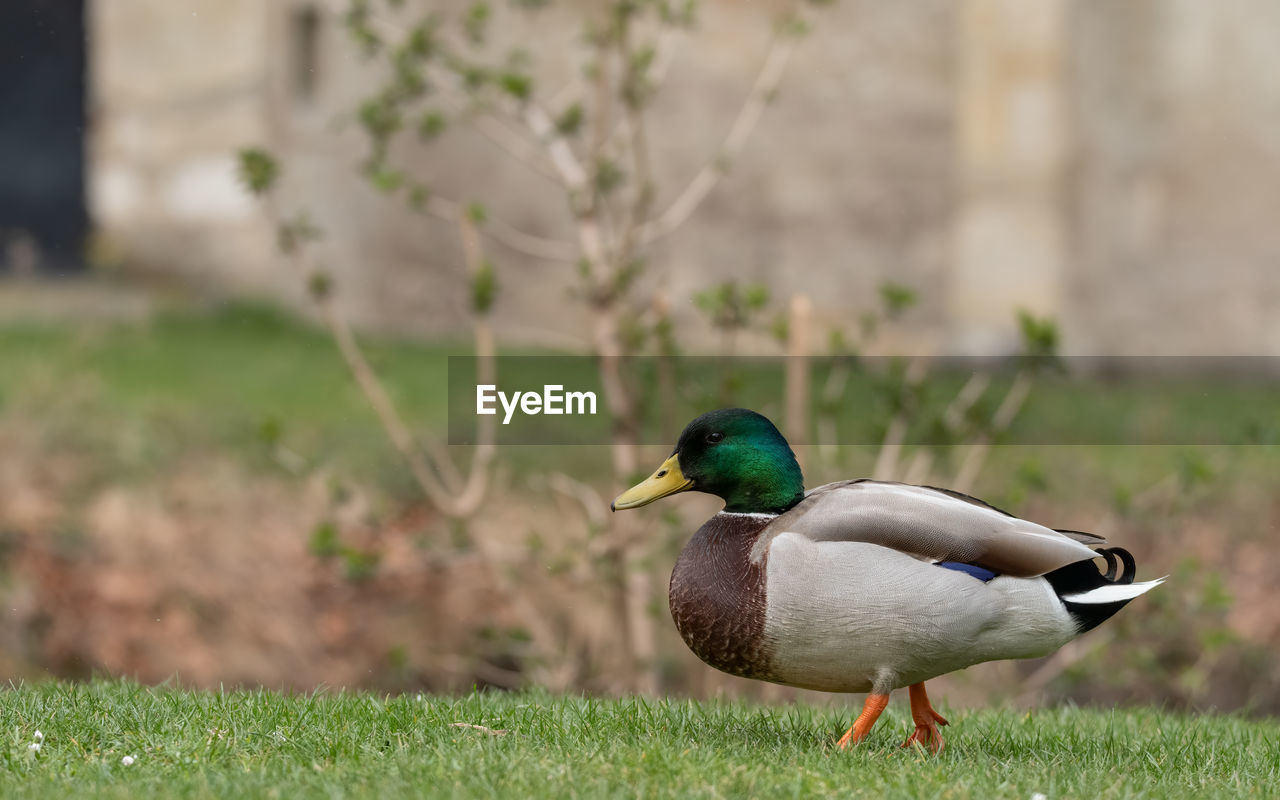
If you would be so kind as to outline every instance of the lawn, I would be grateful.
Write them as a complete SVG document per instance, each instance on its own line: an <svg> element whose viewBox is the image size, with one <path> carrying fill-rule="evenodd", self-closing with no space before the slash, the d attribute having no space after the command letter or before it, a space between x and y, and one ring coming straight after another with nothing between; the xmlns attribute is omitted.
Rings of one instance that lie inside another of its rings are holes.
<svg viewBox="0 0 1280 800"><path fill-rule="evenodd" d="M6 797L662 797L846 797L1049 798L1275 797L1280 791L1280 723L1228 716L1176 714L1147 709L1116 710L1065 708L1029 712L943 709L952 720L945 752L939 757L897 747L911 727L904 699L893 703L865 747L842 753L832 743L850 722L855 700L845 709L670 700L557 698L543 693L474 693L463 697L385 696L331 692L289 696L267 691L196 692L118 682L48 683L7 689L0 703L5 742L0 795ZM38 729L43 735L39 751L30 750Z"/></svg>

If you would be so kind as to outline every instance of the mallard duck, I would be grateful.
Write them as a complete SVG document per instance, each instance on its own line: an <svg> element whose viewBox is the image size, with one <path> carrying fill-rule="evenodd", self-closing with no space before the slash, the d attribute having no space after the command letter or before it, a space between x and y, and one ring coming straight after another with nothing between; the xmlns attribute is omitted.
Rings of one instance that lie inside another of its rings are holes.
<svg viewBox="0 0 1280 800"><path fill-rule="evenodd" d="M896 688L908 687L915 729L903 746L919 743L938 753L944 747L939 727L948 723L930 704L924 681L984 661L1045 656L1109 618L1131 600L1160 584L1163 579L1134 583L1135 559L1124 549L1101 547L1105 539L1087 533L1052 529L1011 515L973 497L944 489L865 479L839 481L806 491L800 467L785 438L767 418L748 409L712 410L685 427L671 456L651 476L614 499L613 510L634 509L678 492L699 491L720 497L726 505L700 528L677 558L669 588L670 612L685 643L707 664L734 675L826 692L869 693L860 715L838 743L842 749L865 739ZM1106 561L1105 574L1094 559Z"/></svg>

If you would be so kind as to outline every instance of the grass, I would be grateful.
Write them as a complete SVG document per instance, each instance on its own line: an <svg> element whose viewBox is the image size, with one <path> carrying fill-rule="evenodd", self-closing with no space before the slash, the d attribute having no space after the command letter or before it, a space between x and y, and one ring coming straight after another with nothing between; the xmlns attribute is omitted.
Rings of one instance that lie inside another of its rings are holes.
<svg viewBox="0 0 1280 800"><path fill-rule="evenodd" d="M949 711L948 746L939 758L897 746L909 730L909 717L900 699L892 705L866 744L852 752L838 752L832 743L851 720L852 710L802 706L771 707L673 700L556 698L543 693L474 693L463 697L383 696L340 693L285 695L263 690L208 692L143 687L127 682L49 683L11 688L0 695L0 718L7 741L0 749L0 797L531 797L864 797L1029 798L1036 792L1051 798L1275 797L1280 791L1280 723L1228 716L1179 714L1152 710ZM27 749L38 729L45 735L39 752ZM502 735L453 725L460 722L508 732Z"/></svg>

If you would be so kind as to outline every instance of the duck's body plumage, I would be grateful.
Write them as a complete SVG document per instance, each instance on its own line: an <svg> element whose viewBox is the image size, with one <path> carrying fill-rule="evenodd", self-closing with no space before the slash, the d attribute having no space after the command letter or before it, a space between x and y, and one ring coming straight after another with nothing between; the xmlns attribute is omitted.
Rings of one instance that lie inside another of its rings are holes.
<svg viewBox="0 0 1280 800"><path fill-rule="evenodd" d="M1076 636L1077 628L1045 579L998 577L986 583L963 572L937 566L877 545L858 542L814 541L799 533L779 533L768 545L769 574L766 637L772 644L774 673L781 684L832 692L871 692L882 694L984 661L1047 655Z"/></svg>
<svg viewBox="0 0 1280 800"><path fill-rule="evenodd" d="M719 513L704 524L683 551L673 571L670 594L672 615L687 644L703 661L733 674L804 688L835 692L886 692L984 661L1045 656L1077 636L1084 627L1044 574L1097 556L1075 533L1062 533L1009 515L974 499L931 488L865 480L834 483L811 491L799 505L778 515ZM995 575L986 581L955 565L971 564ZM1128 596L1107 605L1123 606Z"/></svg>
<svg viewBox="0 0 1280 800"><path fill-rule="evenodd" d="M672 457L647 481L620 496L614 508L635 507L680 490L701 489L726 497L726 509L703 524L677 559L669 588L672 616L687 645L708 664L735 675L828 692L870 692L863 714L841 741L841 746L865 738L894 688L910 687L916 731L910 739L941 749L937 725L947 723L930 707L923 681L984 661L1047 656L1162 581L1134 582L1134 560L1125 550L1099 547L1105 540L1092 534L1052 529L1011 515L974 498L945 489L869 480L841 481L805 492L792 453L769 421L751 412L734 408L705 415L687 426ZM1108 563L1104 574L1094 559Z"/></svg>

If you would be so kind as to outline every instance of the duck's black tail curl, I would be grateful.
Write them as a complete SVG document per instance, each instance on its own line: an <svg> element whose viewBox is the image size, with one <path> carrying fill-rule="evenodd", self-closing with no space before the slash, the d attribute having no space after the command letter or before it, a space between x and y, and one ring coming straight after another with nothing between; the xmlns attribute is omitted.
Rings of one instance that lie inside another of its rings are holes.
<svg viewBox="0 0 1280 800"><path fill-rule="evenodd" d="M1119 547L1095 548L1096 553L1106 561L1106 573L1102 572L1095 560L1085 560L1071 564L1043 575L1077 624L1081 633L1092 629L1112 616L1131 600L1160 583L1164 579L1135 584L1136 561L1128 551Z"/></svg>

